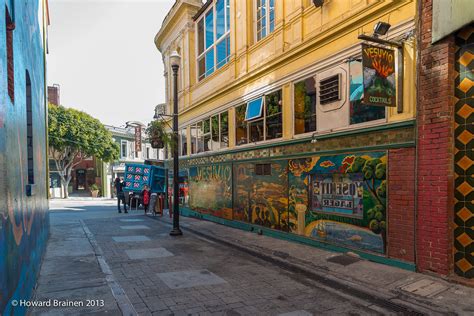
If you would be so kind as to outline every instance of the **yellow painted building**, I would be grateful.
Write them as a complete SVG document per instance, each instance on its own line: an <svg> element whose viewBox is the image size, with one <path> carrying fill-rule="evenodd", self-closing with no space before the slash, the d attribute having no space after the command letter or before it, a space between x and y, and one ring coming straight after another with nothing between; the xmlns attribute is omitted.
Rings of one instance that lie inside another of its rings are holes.
<svg viewBox="0 0 474 316"><path fill-rule="evenodd" d="M413 210L411 204L400 210L400 197L389 195L390 185L398 186L399 177L390 178L393 165L407 173L414 170L414 159L401 166L390 161L400 156L412 157L415 150L416 56L415 26L417 1L347 0L324 0L320 6L309 0L210 0L205 3L197 0L177 0L165 19L155 38L155 44L162 54L165 67L167 115L172 113L172 72L168 58L174 50L182 56L179 74L180 165L189 175L189 204L184 207L191 214L200 214L210 219L223 219L249 225L256 225L276 234L281 231L297 237L390 258L408 265L414 262L414 232L410 231L400 238L397 231L405 220L414 221ZM387 82L404 98L395 100L402 108L363 105L362 100L362 42L357 36L364 34L371 36L378 21L391 24L388 33L378 38L402 43L403 59L394 70L395 75ZM360 189L360 193L350 191L353 186ZM403 77L399 75L401 63L403 67Z"/></svg>

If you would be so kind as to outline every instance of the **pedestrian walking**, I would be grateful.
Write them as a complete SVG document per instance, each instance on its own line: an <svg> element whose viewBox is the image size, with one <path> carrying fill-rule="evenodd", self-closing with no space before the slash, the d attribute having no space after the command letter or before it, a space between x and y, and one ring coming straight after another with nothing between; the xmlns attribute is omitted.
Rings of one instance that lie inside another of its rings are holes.
<svg viewBox="0 0 474 316"><path fill-rule="evenodd" d="M143 190L142 193L142 199L144 208L144 212L145 214L147 213L150 200L150 193L149 189L147 185L145 185Z"/></svg>
<svg viewBox="0 0 474 316"><path fill-rule="evenodd" d="M123 204L125 213L128 213L127 208L125 201L125 195L123 191L123 188L124 184L123 179L121 179L117 177L115 180L115 190L117 198L117 202L118 212L122 214L120 202L121 203Z"/></svg>

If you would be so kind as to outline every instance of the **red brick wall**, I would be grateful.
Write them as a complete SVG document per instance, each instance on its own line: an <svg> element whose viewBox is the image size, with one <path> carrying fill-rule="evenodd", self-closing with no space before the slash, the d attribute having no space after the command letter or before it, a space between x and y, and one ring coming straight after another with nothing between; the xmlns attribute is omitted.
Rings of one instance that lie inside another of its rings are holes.
<svg viewBox="0 0 474 316"><path fill-rule="evenodd" d="M417 120L418 132L418 182L417 255L418 269L422 271L432 271L439 274L448 274L451 269L452 237L450 225L452 216L453 176L453 107L454 38L451 36L431 45L432 0L425 0L422 7L420 25L420 61L418 85L418 116Z"/></svg>
<svg viewBox="0 0 474 316"><path fill-rule="evenodd" d="M390 150L388 156L388 252L388 256L412 262L415 262L415 224L415 179L416 175L415 170L415 148L404 148L398 149Z"/></svg>

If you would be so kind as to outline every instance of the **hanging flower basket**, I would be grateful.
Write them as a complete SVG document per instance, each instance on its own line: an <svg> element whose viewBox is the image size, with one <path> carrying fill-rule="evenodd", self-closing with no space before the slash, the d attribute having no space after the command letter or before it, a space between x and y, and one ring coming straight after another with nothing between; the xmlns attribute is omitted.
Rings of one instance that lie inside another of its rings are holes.
<svg viewBox="0 0 474 316"><path fill-rule="evenodd" d="M160 149L165 147L169 145L172 146L172 136L168 133L166 132L165 123L161 121L156 120L154 121L150 122L146 130L146 132L150 140L152 148L156 148Z"/></svg>

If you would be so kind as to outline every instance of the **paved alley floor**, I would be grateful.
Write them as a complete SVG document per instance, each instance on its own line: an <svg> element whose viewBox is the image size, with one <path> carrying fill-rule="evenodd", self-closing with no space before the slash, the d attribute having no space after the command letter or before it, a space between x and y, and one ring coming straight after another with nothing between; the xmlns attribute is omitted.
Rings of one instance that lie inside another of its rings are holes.
<svg viewBox="0 0 474 316"><path fill-rule="evenodd" d="M57 306L37 307L29 311L34 315L215 315L366 315L389 314L436 314L436 308L427 312L425 307L409 302L414 309L403 309L392 300L361 295L354 284L348 283L342 287L331 286L331 269L327 268L327 278L319 280L283 264L276 264L248 251L231 246L229 241L236 240L243 234L250 234L245 238L258 247L260 236L215 224L182 217L184 235L180 237L169 237L169 219L145 217L141 211L132 211L128 214L117 214L115 201L51 201L51 236L38 283L35 300L66 305L61 307ZM294 255L295 249L315 249L298 244L279 254ZM265 243L274 239L265 236L259 248L262 254L270 248ZM396 279L409 277L410 272L399 270ZM311 252L320 256L329 254L317 249ZM218 242L219 235L229 242ZM440 314L447 314L447 310L440 310ZM271 244L281 245L279 241ZM392 284L398 280L389 280Z"/></svg>

